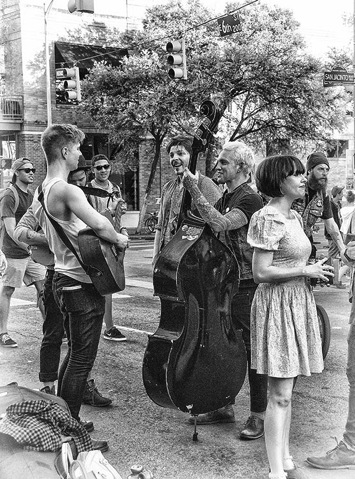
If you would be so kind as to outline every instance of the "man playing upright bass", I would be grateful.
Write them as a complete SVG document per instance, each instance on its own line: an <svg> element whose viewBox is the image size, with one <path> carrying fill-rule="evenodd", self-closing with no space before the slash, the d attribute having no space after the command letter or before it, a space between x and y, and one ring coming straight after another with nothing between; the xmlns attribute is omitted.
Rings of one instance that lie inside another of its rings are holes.
<svg viewBox="0 0 355 479"><path fill-rule="evenodd" d="M190 193L195 204L203 220L210 225L212 229L220 238L234 253L240 268L240 283L239 290L232 300L232 316L235 327L243 330L243 338L247 351L250 392L250 415L243 430L239 433L241 439L250 440L260 438L264 433L264 416L267 404L267 376L258 374L250 368L251 353L250 336L250 309L257 285L253 282L252 265L252 249L247 242L247 234L249 222L252 215L262 207L262 199L248 184L254 165L254 157L252 151L242 142L234 141L225 144L218 158L216 173L218 183L225 184L227 188L222 197L215 205L209 203L199 188L196 177L186 168L184 172L183 183ZM234 412L231 404L221 409L198 416L197 424L208 424L222 422L234 422Z"/></svg>

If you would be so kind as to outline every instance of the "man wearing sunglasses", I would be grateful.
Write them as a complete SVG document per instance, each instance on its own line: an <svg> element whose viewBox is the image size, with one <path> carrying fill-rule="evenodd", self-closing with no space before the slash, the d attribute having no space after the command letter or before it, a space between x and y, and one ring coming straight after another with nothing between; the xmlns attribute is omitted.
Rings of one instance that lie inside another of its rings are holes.
<svg viewBox="0 0 355 479"><path fill-rule="evenodd" d="M0 346L8 348L14 348L18 346L16 342L8 333L8 319L9 315L11 298L16 288L22 287L22 281L28 286L34 284L37 290L38 295L42 291L45 274L45 268L32 260L27 244L17 241L14 237L14 230L21 217L25 214L33 199L33 195L28 188L34 181L34 177L35 169L29 159L25 158L16 159L12 166L13 175L12 184L15 191L9 189L5 192L0 204L0 216L3 222L3 240L2 249L7 261L7 267L2 278L2 285L0 291Z"/></svg>
<svg viewBox="0 0 355 479"><path fill-rule="evenodd" d="M88 196L88 201L98 212L102 212L114 203L118 206L118 200L122 198L121 192L119 186L111 182L109 179L111 172L111 164L108 158L102 154L98 154L92 157L92 171L94 175L94 179L88 183L88 186L105 190L109 193L112 193L112 197L109 199L91 195ZM105 311L104 320L106 328L103 335L103 338L110 341L126 341L126 337L120 332L118 328L114 325L112 313L112 295L106 295L105 300ZM127 231L121 228L121 230L117 232L127 235Z"/></svg>

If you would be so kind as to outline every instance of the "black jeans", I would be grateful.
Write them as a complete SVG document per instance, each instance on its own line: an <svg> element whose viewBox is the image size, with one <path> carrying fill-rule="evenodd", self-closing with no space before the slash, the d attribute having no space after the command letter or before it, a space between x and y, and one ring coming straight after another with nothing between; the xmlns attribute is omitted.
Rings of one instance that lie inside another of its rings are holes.
<svg viewBox="0 0 355 479"><path fill-rule="evenodd" d="M267 406L267 399L268 379L267 375L256 374L256 370L250 368L251 360L250 320L251 305L256 291L257 285L249 281L244 286L242 281L238 293L233 297L232 308L232 317L235 328L243 330L242 335L247 354L248 372L250 391L250 412L261 413L265 411Z"/></svg>
<svg viewBox="0 0 355 479"><path fill-rule="evenodd" d="M55 382L58 378L58 372L60 360L61 347L64 330L64 321L63 316L55 300L52 287L52 282L54 274L54 269L47 269L43 291L43 301L45 314L45 318L43 324L43 337L40 352L40 365L39 380L42 382Z"/></svg>
<svg viewBox="0 0 355 479"><path fill-rule="evenodd" d="M92 284L82 283L60 273L55 273L53 281L53 289L56 300L64 316L64 324L68 339L68 352L60 367L58 385L58 393L67 403L73 417L78 420L80 408L87 378L93 366L97 354L105 307L105 299L100 295Z"/></svg>

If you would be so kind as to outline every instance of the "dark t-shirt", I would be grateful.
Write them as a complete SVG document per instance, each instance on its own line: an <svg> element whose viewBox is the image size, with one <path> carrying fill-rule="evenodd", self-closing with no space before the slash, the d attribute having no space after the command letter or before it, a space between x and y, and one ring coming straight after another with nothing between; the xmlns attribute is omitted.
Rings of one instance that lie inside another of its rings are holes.
<svg viewBox="0 0 355 479"><path fill-rule="evenodd" d="M1 209L0 214L2 219L7 218L15 218L16 225L32 203L33 197L32 193L28 191L27 193L23 191L15 184L19 199L18 209L14 212L15 206L15 198L13 193L10 189L6 192L1 202ZM5 228L5 231L2 250L6 257L18 259L29 257L29 253L15 243L7 233Z"/></svg>
<svg viewBox="0 0 355 479"><path fill-rule="evenodd" d="M230 245L237 259L240 269L240 277L241 281L246 280L252 280L253 276L252 271L252 263L253 249L247 241L247 235L249 223L251 216L263 206L262 198L245 182L232 192L225 191L221 199L216 203L215 207L220 213L225 214L232 209L235 208L243 212L248 220L248 223L240 228L228 231L226 235L221 234L221 240Z"/></svg>

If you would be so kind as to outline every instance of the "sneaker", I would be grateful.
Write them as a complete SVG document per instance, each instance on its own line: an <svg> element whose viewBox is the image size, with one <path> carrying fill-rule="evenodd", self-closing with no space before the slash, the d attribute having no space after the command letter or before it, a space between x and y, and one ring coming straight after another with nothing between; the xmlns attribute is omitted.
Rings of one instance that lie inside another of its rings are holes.
<svg viewBox="0 0 355 479"><path fill-rule="evenodd" d="M116 326L114 326L108 330L105 330L103 336L104 339L112 341L126 341L127 339L118 329Z"/></svg>
<svg viewBox="0 0 355 479"><path fill-rule="evenodd" d="M86 384L86 385L82 401L84 403L96 407L106 407L112 404L112 400L108 398L103 397L103 396L98 390L95 384L94 379L90 379Z"/></svg>
<svg viewBox="0 0 355 479"><path fill-rule="evenodd" d="M53 385L53 386L49 387L51 386L45 386L39 390L42 392L50 395L56 395L55 390L55 386Z"/></svg>
<svg viewBox="0 0 355 479"><path fill-rule="evenodd" d="M321 469L355 469L355 451L350 450L343 441L340 441L335 448L327 452L325 456L317 457L311 457L307 458L307 463L316 468Z"/></svg>
<svg viewBox="0 0 355 479"><path fill-rule="evenodd" d="M18 347L18 344L11 338L7 332L0 334L0 345L4 347L10 348L14 348Z"/></svg>
<svg viewBox="0 0 355 479"><path fill-rule="evenodd" d="M93 432L94 430L94 426L92 421L85 421L79 420L80 424L85 428L88 433Z"/></svg>
<svg viewBox="0 0 355 479"><path fill-rule="evenodd" d="M240 434L240 438L243 439L250 440L257 439L263 436L264 434L264 420L263 420L256 416L252 415L248 419L243 429Z"/></svg>
<svg viewBox="0 0 355 479"><path fill-rule="evenodd" d="M234 411L232 405L228 405L224 407L217 410L202 414L198 415L196 418L196 425L205 425L219 423L234 423L235 421ZM189 423L195 425L195 419L193 416L189 418Z"/></svg>

